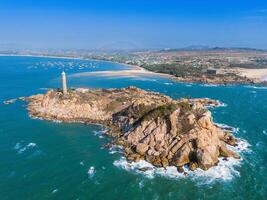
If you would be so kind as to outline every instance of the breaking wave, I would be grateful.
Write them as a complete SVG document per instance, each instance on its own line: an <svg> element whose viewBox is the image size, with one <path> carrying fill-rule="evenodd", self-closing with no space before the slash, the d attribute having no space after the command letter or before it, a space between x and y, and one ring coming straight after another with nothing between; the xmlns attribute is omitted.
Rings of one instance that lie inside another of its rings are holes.
<svg viewBox="0 0 267 200"><path fill-rule="evenodd" d="M227 145L228 148L233 151L238 153L247 152L251 152L250 146L251 146L246 140L242 139L238 139L237 145L235 146L233 146Z"/></svg>
<svg viewBox="0 0 267 200"><path fill-rule="evenodd" d="M102 129L104 130L97 131L93 131L95 136L97 136L101 139L104 138L104 137L106 134L108 130L109 129Z"/></svg>
<svg viewBox="0 0 267 200"><path fill-rule="evenodd" d="M219 87L221 85L215 84L201 84L201 86L206 87Z"/></svg>
<svg viewBox="0 0 267 200"><path fill-rule="evenodd" d="M214 123L214 124L223 130L226 131L233 133L240 131L239 130L239 128L236 128L225 124L219 123Z"/></svg>
<svg viewBox="0 0 267 200"><path fill-rule="evenodd" d="M192 172L188 167L184 167L184 173L178 172L176 167L172 166L169 166L165 168L156 168L151 164L144 160L141 160L137 162L129 162L123 157L118 160L114 161L114 165L121 168L125 170L144 175L146 177L151 179L157 176L160 176L173 179L180 179L189 178L198 182L202 184L207 184L211 183L215 181L227 181L231 180L234 176L240 176L240 173L234 167L241 165L241 161L233 158L228 158L228 160L224 160L220 157L218 165L213 167L206 171L199 168Z"/></svg>
<svg viewBox="0 0 267 200"><path fill-rule="evenodd" d="M28 151L37 149L38 147L36 143L33 143L31 142L26 145L21 144L24 142L22 141L23 142L19 142L15 144L14 148L17 152L17 154L21 154Z"/></svg>
<svg viewBox="0 0 267 200"><path fill-rule="evenodd" d="M55 189L50 193L53 194L54 194L58 192L58 189L57 188Z"/></svg>
<svg viewBox="0 0 267 200"><path fill-rule="evenodd" d="M240 176L240 174L236 167L241 166L243 159L235 159L230 157L226 159L224 158L219 158L219 163L215 166L212 167L206 171L199 168L192 172L188 167L183 166L184 173L178 172L176 166L169 166L165 168L158 168L144 160L141 160L137 162L127 161L125 157L121 157L119 160L115 160L113 163L115 166L123 169L128 171L143 175L146 177L151 179L157 176L165 177L172 179L183 179L188 178L195 181L199 184L209 184L218 181L229 181L236 177ZM251 150L249 149L250 145L246 140L242 139L238 139L237 146L231 146L227 145L231 150L237 153L241 153L250 152ZM230 129L234 132L239 129L222 124L219 125L223 127L229 131Z"/></svg>
<svg viewBox="0 0 267 200"><path fill-rule="evenodd" d="M168 82L166 82L162 84L166 85L173 85L173 83Z"/></svg>
<svg viewBox="0 0 267 200"><path fill-rule="evenodd" d="M122 153L122 148L123 150L122 146L116 145L112 145L111 149L110 147L109 149L109 153L112 154L118 153Z"/></svg>
<svg viewBox="0 0 267 200"><path fill-rule="evenodd" d="M88 172L88 178L93 178L96 172L95 168L93 167L95 166L91 166L88 171L87 174Z"/></svg>
<svg viewBox="0 0 267 200"><path fill-rule="evenodd" d="M256 86L248 85L249 86L244 86L245 88L256 89L265 89L263 90L267 89L267 87L260 86Z"/></svg>

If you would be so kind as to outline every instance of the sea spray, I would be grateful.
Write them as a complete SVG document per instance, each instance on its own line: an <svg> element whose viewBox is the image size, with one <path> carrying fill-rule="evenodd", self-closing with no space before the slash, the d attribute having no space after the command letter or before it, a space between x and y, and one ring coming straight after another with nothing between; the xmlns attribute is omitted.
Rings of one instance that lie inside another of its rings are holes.
<svg viewBox="0 0 267 200"><path fill-rule="evenodd" d="M88 171L88 178L93 178L96 172L95 167L93 166L91 166Z"/></svg>
<svg viewBox="0 0 267 200"><path fill-rule="evenodd" d="M17 143L16 143L14 147L14 148L17 152L17 154L21 154L25 152L30 150L34 150L38 148L37 144L32 142L29 143L25 145L21 144L25 142L22 141Z"/></svg>
<svg viewBox="0 0 267 200"><path fill-rule="evenodd" d="M188 178L195 181L199 184L209 184L213 183L217 181L229 181L236 177L240 176L239 171L235 168L242 164L242 159L237 159L230 157L226 159L220 157L217 165L212 167L206 171L198 168L194 171L192 171L186 166L183 167L184 173L178 172L176 166L168 166L165 168L159 167L161 168L156 167L144 160L141 160L137 162L129 161L124 157L122 157L119 159L114 161L113 164L118 167L130 172L143 175L148 178L151 179L157 176L173 179L183 179ZM231 150L238 153L250 152L250 146L247 141L242 139L238 139L238 142L236 146L231 146Z"/></svg>

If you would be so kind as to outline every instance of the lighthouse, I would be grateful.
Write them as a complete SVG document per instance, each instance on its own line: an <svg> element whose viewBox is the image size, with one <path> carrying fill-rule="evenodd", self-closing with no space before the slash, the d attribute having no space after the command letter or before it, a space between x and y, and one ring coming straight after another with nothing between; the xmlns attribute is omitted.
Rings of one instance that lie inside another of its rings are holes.
<svg viewBox="0 0 267 200"><path fill-rule="evenodd" d="M63 71L61 75L62 81L62 90L64 95L68 94L67 93L67 84L66 77L66 73Z"/></svg>

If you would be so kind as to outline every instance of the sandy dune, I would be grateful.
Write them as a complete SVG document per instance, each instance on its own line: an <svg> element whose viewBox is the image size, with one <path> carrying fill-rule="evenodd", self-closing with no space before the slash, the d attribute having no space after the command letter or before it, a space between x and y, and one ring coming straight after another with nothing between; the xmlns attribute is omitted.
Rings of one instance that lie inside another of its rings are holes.
<svg viewBox="0 0 267 200"><path fill-rule="evenodd" d="M267 80L267 69L242 69L244 68L240 69L242 68L238 69L238 71L241 76L245 76L249 78L263 80Z"/></svg>
<svg viewBox="0 0 267 200"><path fill-rule="evenodd" d="M162 76L173 79L175 77L169 74L157 73L149 71L137 66L132 66L133 68L128 70L108 71L102 71L86 72L78 73L70 75L72 77L78 77L93 76L114 77L127 77L148 76ZM219 73L223 74L228 73L233 73L252 79L260 81L266 80L267 82L267 68L265 69L252 69L238 68L234 68L230 69L228 68L226 69L221 69L220 68Z"/></svg>
<svg viewBox="0 0 267 200"><path fill-rule="evenodd" d="M128 70L110 71L101 71L87 72L77 73L69 76L74 77L92 76L98 75L96 76L106 76L104 77L117 76L133 77L140 76L161 76L170 77L171 75L159 73L152 72L141 68L134 68L136 69Z"/></svg>

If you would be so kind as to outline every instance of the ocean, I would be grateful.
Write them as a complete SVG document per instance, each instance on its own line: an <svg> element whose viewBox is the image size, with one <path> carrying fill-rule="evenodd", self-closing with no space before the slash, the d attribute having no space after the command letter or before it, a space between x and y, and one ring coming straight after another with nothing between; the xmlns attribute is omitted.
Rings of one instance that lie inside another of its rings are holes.
<svg viewBox="0 0 267 200"><path fill-rule="evenodd" d="M73 76L73 74L92 71L127 70L129 66L108 62L88 60L20 56L0 56L0 63L0 200L71 199L115 200L186 199L267 199L267 163L267 88L247 85L221 86L197 84L179 83L160 76L127 76L121 77L92 75L88 76ZM221 101L225 106L211 109L215 122L236 128L234 134L240 141L239 146L234 150L239 152L243 159L237 160L231 159L227 162L222 162L217 166L207 171L197 170L186 175L178 174L174 168L158 169L144 173L140 172L138 167L150 165L145 162L129 163L123 158L119 148L108 149L102 147L111 139L105 135L106 128L99 125L69 124L32 119L27 115L26 102L17 101L13 104L5 105L2 102L8 99L40 93L45 93L47 89L60 87L60 74L64 70L68 74L68 87L113 88L120 88L130 86L135 86L146 90L159 92L175 98L188 97L196 98L207 97Z"/></svg>

